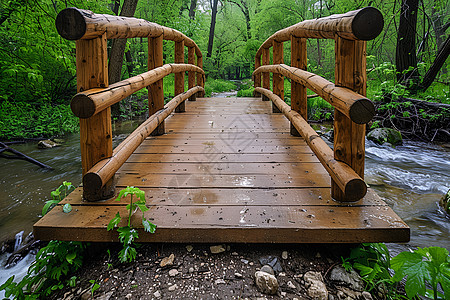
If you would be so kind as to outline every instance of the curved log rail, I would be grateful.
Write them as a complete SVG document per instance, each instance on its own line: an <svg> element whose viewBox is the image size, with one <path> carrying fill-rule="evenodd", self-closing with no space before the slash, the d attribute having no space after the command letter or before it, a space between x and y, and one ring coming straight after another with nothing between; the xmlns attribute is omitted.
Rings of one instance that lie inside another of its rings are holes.
<svg viewBox="0 0 450 300"><path fill-rule="evenodd" d="M185 111L184 101L187 99L195 101L197 95L204 96L204 77L202 53L194 41L179 31L140 19L98 14L76 8L68 8L61 11L56 18L56 25L59 35L69 40L76 40L77 93L72 100L71 107L75 115L80 118L80 137L83 178L83 198L91 202L111 197L114 192L114 174L144 139L151 134L156 135L164 134L164 119L172 113ZM148 72L120 81L109 86L108 75L107 39L118 38L134 38L137 37L148 37ZM113 151L112 142L111 106L137 91L148 86L149 118L145 122ZM164 107L163 77L175 73L174 98ZM163 40L170 40L175 42L174 64L163 65ZM188 91L184 91L184 73L188 71ZM185 45L188 49L188 63L185 65Z"/></svg>
<svg viewBox="0 0 450 300"><path fill-rule="evenodd" d="M331 197L338 201L357 201L366 194L367 189L364 183L365 131L365 124L371 120L375 113L374 105L366 96L366 41L373 39L381 33L384 23L383 17L379 10L371 6L354 11L313 20L306 20L279 31L268 38L260 47L255 56L255 70L253 74L255 96L262 95L263 100L273 100L273 112L282 112L291 121L291 135L303 136L332 178ZM334 146L332 151L307 123L307 88L311 90L335 107L334 122ZM335 84L315 74L307 72L307 38L335 39ZM291 107L284 103L284 77L291 78ZM291 42L291 66L284 65L283 44L286 40ZM270 90L270 73L273 73L273 94ZM273 49L273 63L270 65L270 48Z"/></svg>

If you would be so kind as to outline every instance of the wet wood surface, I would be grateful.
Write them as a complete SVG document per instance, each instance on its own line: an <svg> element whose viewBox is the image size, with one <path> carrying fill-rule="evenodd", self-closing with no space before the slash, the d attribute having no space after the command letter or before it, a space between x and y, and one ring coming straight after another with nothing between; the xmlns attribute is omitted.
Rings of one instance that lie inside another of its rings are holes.
<svg viewBox="0 0 450 300"><path fill-rule="evenodd" d="M199 98L194 102L186 102L186 112L172 115L166 122L166 135L148 137L116 174L116 194L127 185L137 186L146 192L147 205L151 209L144 214L158 226L155 235L140 231L140 242L203 242L288 243L348 243L371 242L404 242L409 240L409 227L370 188L364 199L354 203L339 203L332 200L330 194L330 177L301 137L290 136L290 123L283 115L271 113L271 103L257 98ZM43 240L117 241L117 233L106 231L107 222L118 212L125 216L128 198L118 202L113 198L99 202L87 202L82 200L82 187L79 187L60 204L71 203L74 209L68 214L62 212L62 207L56 207L37 223L34 228L36 238ZM139 228L140 215L136 212L131 221Z"/></svg>

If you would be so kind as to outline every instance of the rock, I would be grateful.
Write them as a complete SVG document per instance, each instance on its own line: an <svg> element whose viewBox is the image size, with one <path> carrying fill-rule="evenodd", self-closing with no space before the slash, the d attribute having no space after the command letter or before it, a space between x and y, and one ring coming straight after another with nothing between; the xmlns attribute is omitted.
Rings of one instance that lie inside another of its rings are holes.
<svg viewBox="0 0 450 300"><path fill-rule="evenodd" d="M124 297L127 299L131 299L132 298L132 294L128 294Z"/></svg>
<svg viewBox="0 0 450 300"><path fill-rule="evenodd" d="M177 284L173 284L175 285L171 285L168 289L169 291L173 291L177 289L178 288Z"/></svg>
<svg viewBox="0 0 450 300"><path fill-rule="evenodd" d="M288 281L287 284L288 287L292 289L296 289L296 286L291 282L293 281Z"/></svg>
<svg viewBox="0 0 450 300"><path fill-rule="evenodd" d="M176 269L171 269L169 272L169 276L172 277L173 277L179 274L179 271Z"/></svg>
<svg viewBox="0 0 450 300"><path fill-rule="evenodd" d="M154 298L160 298L161 297L161 293L158 291L157 291L152 294L156 297Z"/></svg>
<svg viewBox="0 0 450 300"><path fill-rule="evenodd" d="M344 299L355 299L353 300L361 299L362 297L362 293L358 291L353 290L349 288L341 286L336 286L336 288L342 292L343 292L344 296Z"/></svg>
<svg viewBox="0 0 450 300"><path fill-rule="evenodd" d="M188 245L187 244L186 249L189 253L193 250L193 246L192 245Z"/></svg>
<svg viewBox="0 0 450 300"><path fill-rule="evenodd" d="M262 265L268 265L272 267L275 273L278 273L283 271L283 270L280 263L278 259L278 257L270 256L266 256L268 257L262 257L258 260L261 264Z"/></svg>
<svg viewBox="0 0 450 300"><path fill-rule="evenodd" d="M376 128L368 133L367 135L367 139L373 141L378 144L383 145L381 144L389 143L393 145L394 146L401 145L402 143L402 136L400 132L396 130L389 128Z"/></svg>
<svg viewBox="0 0 450 300"><path fill-rule="evenodd" d="M62 145L50 140L42 140L40 141L39 141L37 146L38 146L39 149L45 149L57 147Z"/></svg>
<svg viewBox="0 0 450 300"><path fill-rule="evenodd" d="M263 293L272 295L276 294L279 287L278 281L274 275L265 272L259 271L258 270L255 274L255 282L259 290Z"/></svg>
<svg viewBox="0 0 450 300"><path fill-rule="evenodd" d="M282 259L284 260L288 259L288 252L287 251L283 251L282 254Z"/></svg>
<svg viewBox="0 0 450 300"><path fill-rule="evenodd" d="M346 271L342 266L338 265L331 270L330 276L330 280L335 282L336 284L341 285L348 287L353 290L357 291L361 291L360 292L364 290L364 283L362 279L358 273L354 270L353 269L349 272Z"/></svg>
<svg viewBox="0 0 450 300"><path fill-rule="evenodd" d="M273 275L275 275L274 271L272 267L268 265L264 265L261 269L260 271L263 272Z"/></svg>
<svg viewBox="0 0 450 300"><path fill-rule="evenodd" d="M226 284L225 280L223 279L216 279L215 282L216 285L221 284Z"/></svg>
<svg viewBox="0 0 450 300"><path fill-rule="evenodd" d="M188 273L193 273L194 272L194 268L192 267L190 267L188 271L190 272Z"/></svg>
<svg viewBox="0 0 450 300"><path fill-rule="evenodd" d="M450 214L450 188L447 193L441 198L439 203L440 205L447 214Z"/></svg>
<svg viewBox="0 0 450 300"><path fill-rule="evenodd" d="M172 254L168 257L163 258L161 262L160 261L160 266L162 267L169 266L173 265L174 259L175 258L174 254Z"/></svg>
<svg viewBox="0 0 450 300"><path fill-rule="evenodd" d="M248 264L249 262L249 261L245 259L241 259L241 262L245 263L243 264Z"/></svg>
<svg viewBox="0 0 450 300"><path fill-rule="evenodd" d="M328 300L328 291L324 282L323 283L323 278L321 274L317 272L312 271L308 271L303 277L307 287L308 287L307 292L307 293L311 298L319 300Z"/></svg>
<svg viewBox="0 0 450 300"><path fill-rule="evenodd" d="M235 272L237 273L234 274L236 278L243 278L243 275L240 273Z"/></svg>
<svg viewBox="0 0 450 300"><path fill-rule="evenodd" d="M95 298L97 300L109 300L112 296L114 292L115 291L111 291L107 293L102 295Z"/></svg>
<svg viewBox="0 0 450 300"><path fill-rule="evenodd" d="M65 143L65 140L64 139L54 138L51 140L56 143L61 144Z"/></svg>
<svg viewBox="0 0 450 300"><path fill-rule="evenodd" d="M217 246L212 246L211 245L210 250L212 254L216 254L221 253L226 251L226 249L225 245L215 245Z"/></svg>
<svg viewBox="0 0 450 300"><path fill-rule="evenodd" d="M87 300L91 299L91 291L89 290L85 290L87 291L84 291L81 295L80 299L83 300Z"/></svg>
<svg viewBox="0 0 450 300"><path fill-rule="evenodd" d="M362 298L365 300L373 300L372 296L369 292L365 291L363 291L362 294Z"/></svg>

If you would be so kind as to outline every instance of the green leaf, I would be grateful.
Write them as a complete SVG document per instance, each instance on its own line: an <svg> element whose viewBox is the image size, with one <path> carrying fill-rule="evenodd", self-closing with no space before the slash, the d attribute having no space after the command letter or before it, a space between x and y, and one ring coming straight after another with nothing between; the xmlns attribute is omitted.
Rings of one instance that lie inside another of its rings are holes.
<svg viewBox="0 0 450 300"><path fill-rule="evenodd" d="M121 220L121 217L118 211L116 215L111 221L110 221L107 227L107 231L109 231L115 227L119 224Z"/></svg>
<svg viewBox="0 0 450 300"><path fill-rule="evenodd" d="M130 245L134 240L138 238L138 234L136 230L131 228L129 226L125 226L117 229L117 230L119 233L119 241L125 245Z"/></svg>
<svg viewBox="0 0 450 300"><path fill-rule="evenodd" d="M133 261L136 257L137 252L135 248L129 245L126 245L119 253L119 259L122 263L127 261L128 260L129 262Z"/></svg>
<svg viewBox="0 0 450 300"><path fill-rule="evenodd" d="M47 200L42 210L42 216L44 216L51 208L53 206L59 203L59 200Z"/></svg>
<svg viewBox="0 0 450 300"><path fill-rule="evenodd" d="M414 298L417 294L424 295L426 290L425 285L425 280L431 280L430 267L430 261L423 261L422 255L416 252L403 252L394 257L391 261L391 268L395 271L395 275L392 278L393 281L399 281L407 275L407 280L405 286L405 290L409 298Z"/></svg>
<svg viewBox="0 0 450 300"><path fill-rule="evenodd" d="M148 232L153 233L155 232L157 226L155 225L145 218L143 218L142 223L144 227L144 230Z"/></svg>
<svg viewBox="0 0 450 300"><path fill-rule="evenodd" d="M72 207L71 204L67 203L63 206L63 212L66 213L70 213L72 211Z"/></svg>
<svg viewBox="0 0 450 300"><path fill-rule="evenodd" d="M149 210L148 206L147 208L144 202L144 204L137 202L135 203L138 208L143 212L145 212Z"/></svg>
<svg viewBox="0 0 450 300"><path fill-rule="evenodd" d="M450 299L450 263L442 263L439 268L439 272L437 278L437 282L439 282L444 292L445 298L446 300Z"/></svg>
<svg viewBox="0 0 450 300"><path fill-rule="evenodd" d="M76 252L70 252L72 253L68 253L66 256L66 259L69 264L72 264L74 259L75 259L77 255Z"/></svg>

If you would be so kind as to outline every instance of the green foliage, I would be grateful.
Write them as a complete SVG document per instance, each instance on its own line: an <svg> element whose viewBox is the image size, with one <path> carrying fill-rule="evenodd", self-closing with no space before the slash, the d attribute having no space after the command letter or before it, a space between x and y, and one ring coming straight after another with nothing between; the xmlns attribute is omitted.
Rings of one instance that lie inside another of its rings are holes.
<svg viewBox="0 0 450 300"><path fill-rule="evenodd" d="M67 286L75 286L76 278L72 277L66 280L67 275L76 271L81 267L83 260L83 253L88 245L80 242L50 241L47 246L40 249L36 256L36 258L29 268L24 278L18 283L14 282L14 276L10 277L4 284L0 286L0 290L5 290L5 294L6 298L23 299L40 299L47 298L53 292L61 289Z"/></svg>
<svg viewBox="0 0 450 300"><path fill-rule="evenodd" d="M63 200L68 194L75 189L71 182L68 182L64 181L57 189L51 192L52 200L47 200L42 210L42 217L57 204ZM63 210L65 213L69 213L72 209L71 205L68 203L63 206Z"/></svg>
<svg viewBox="0 0 450 300"><path fill-rule="evenodd" d="M205 96L210 97L213 92L216 93L225 92L227 91L234 90L237 88L235 83L231 81L220 79L215 79L209 78L206 80L205 87Z"/></svg>
<svg viewBox="0 0 450 300"><path fill-rule="evenodd" d="M152 224L149 220L144 217L144 212L148 211L145 198L145 192L136 187L128 187L120 191L116 201L119 201L123 198L130 196L130 203L125 207L128 211L128 221L126 226L120 227L117 230L119 234L119 241L123 244L123 248L119 253L119 259L121 262L132 261L135 259L137 253L135 247L134 241L138 239L138 231L132 227L131 220L132 215L138 208L142 213L142 223L143 227L146 232L154 233L156 229L156 225ZM116 215L109 223L106 229L109 231L117 227L122 220L119 211ZM138 200L133 202L133 196L137 196Z"/></svg>
<svg viewBox="0 0 450 300"><path fill-rule="evenodd" d="M91 298L95 297L94 296L95 291L100 288L100 284L96 283L96 281L94 280L89 280L89 281L91 284L91 290L90 288L91 294Z"/></svg>

